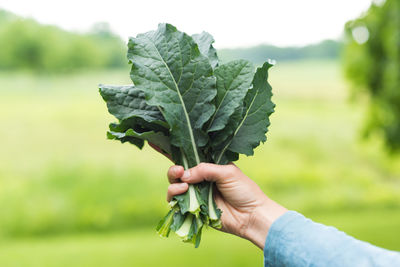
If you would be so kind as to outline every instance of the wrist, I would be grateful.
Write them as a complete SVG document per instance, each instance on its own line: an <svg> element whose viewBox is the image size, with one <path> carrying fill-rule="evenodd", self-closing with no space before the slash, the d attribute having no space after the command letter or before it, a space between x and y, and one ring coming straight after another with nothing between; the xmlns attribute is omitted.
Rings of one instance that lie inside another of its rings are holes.
<svg viewBox="0 0 400 267"><path fill-rule="evenodd" d="M259 248L264 249L265 242L270 228L275 221L287 211L287 209L275 202L268 198L266 198L261 205L256 208L250 215L249 224L246 230L244 237L259 247Z"/></svg>

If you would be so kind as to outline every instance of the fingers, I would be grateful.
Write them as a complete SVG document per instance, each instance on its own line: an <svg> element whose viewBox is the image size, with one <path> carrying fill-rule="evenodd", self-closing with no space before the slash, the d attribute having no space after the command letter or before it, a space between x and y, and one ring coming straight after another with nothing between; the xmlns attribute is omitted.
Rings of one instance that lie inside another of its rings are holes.
<svg viewBox="0 0 400 267"><path fill-rule="evenodd" d="M230 177L235 176L239 170L234 164L224 165L220 165L209 163L200 163L200 164L184 172L181 178L182 181L188 183L198 183L203 181L222 182L226 178Z"/></svg>
<svg viewBox="0 0 400 267"><path fill-rule="evenodd" d="M168 178L168 179L171 184L168 188L167 195L167 202L171 201L174 196L177 195L185 193L188 189L188 185L187 183L183 183L179 180L184 174L184 168L181 166L176 165L170 167L167 174Z"/></svg>
<svg viewBox="0 0 400 267"><path fill-rule="evenodd" d="M170 185L169 185L167 193L167 201L170 202L175 195L177 195L185 193L188 189L188 187L189 187L187 183L174 183Z"/></svg>
<svg viewBox="0 0 400 267"><path fill-rule="evenodd" d="M218 165L210 163L200 163L200 164L188 170L186 170L181 166L176 165L169 168L168 173L168 179L171 184L168 188L167 197L167 201L171 201L174 196L184 193L188 190L188 183L198 183L204 181L210 181L218 183L222 183L222 181L227 181L227 178L239 177L241 173L239 169L233 164L225 165Z"/></svg>
<svg viewBox="0 0 400 267"><path fill-rule="evenodd" d="M169 182L172 184L175 183L180 182L180 178L183 176L184 172L184 168L181 166L176 165L171 167L170 167L167 174Z"/></svg>

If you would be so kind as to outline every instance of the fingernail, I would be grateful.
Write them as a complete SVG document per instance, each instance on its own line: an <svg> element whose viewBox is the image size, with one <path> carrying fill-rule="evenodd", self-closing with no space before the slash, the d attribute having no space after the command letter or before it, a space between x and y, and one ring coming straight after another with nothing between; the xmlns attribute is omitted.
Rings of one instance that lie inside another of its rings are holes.
<svg viewBox="0 0 400 267"><path fill-rule="evenodd" d="M185 188L187 184L185 183L181 183L178 185L182 188Z"/></svg>
<svg viewBox="0 0 400 267"><path fill-rule="evenodd" d="M190 171L189 170L185 170L183 175L182 178L183 180L184 178L184 180L189 178L190 176Z"/></svg>

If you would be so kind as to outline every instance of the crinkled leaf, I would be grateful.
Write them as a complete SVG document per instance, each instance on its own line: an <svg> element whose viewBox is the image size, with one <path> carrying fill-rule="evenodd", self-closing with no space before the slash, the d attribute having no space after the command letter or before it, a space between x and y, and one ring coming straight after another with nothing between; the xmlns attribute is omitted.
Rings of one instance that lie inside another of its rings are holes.
<svg viewBox="0 0 400 267"><path fill-rule="evenodd" d="M226 151L228 150L232 152L241 153L248 155L253 155L255 146L256 147L262 142L266 141L266 137L265 135L268 130L268 127L270 123L269 118L270 114L273 113L275 105L271 100L272 94L271 87L267 81L268 77L268 70L272 65L266 62L262 67L257 69L252 83L253 87L248 92L244 101L244 107L241 118L231 137L224 142L222 146L216 149L218 155L216 158L216 163L220 163Z"/></svg>
<svg viewBox="0 0 400 267"><path fill-rule="evenodd" d="M157 122L148 122L138 117L133 117L123 120L118 123L111 123L109 126L111 131L121 132L125 132L129 129L133 129L135 132L140 133L152 131L156 132L160 132L164 133L164 135L168 136L169 134L169 130L161 125Z"/></svg>
<svg viewBox="0 0 400 267"><path fill-rule="evenodd" d="M144 140L139 138L129 136L125 136L125 134L124 133L108 131L107 134L107 138L111 140L118 140L122 143L128 142L136 146L140 149L142 149L144 145Z"/></svg>
<svg viewBox="0 0 400 267"><path fill-rule="evenodd" d="M235 60L219 66L215 70L215 74L217 81L217 95L215 99L216 110L210 121L208 132L211 132L221 130L223 131L230 117L239 106L244 104L243 103L244 98L251 85L253 77L254 69L253 64L246 60Z"/></svg>
<svg viewBox="0 0 400 267"><path fill-rule="evenodd" d="M130 118L140 118L148 122L159 124L166 128L169 128L164 119L160 111L156 106L151 106L145 103L144 93L140 90L136 89L133 85L125 85L121 86L113 85L106 85L100 84L99 87L100 93L106 103L107 103L108 111L118 119L123 120Z"/></svg>
<svg viewBox="0 0 400 267"><path fill-rule="evenodd" d="M216 94L215 79L212 68L207 58L200 53L197 45L191 37L184 33L180 32L173 26L169 24L160 24L157 30L138 35L136 38L130 38L128 45L128 58L132 64L131 78L136 87L145 93L146 103L151 106L159 106L162 110L165 119L170 126L171 144L182 149L188 163L188 168L197 165L200 161L200 156L197 148L204 146L208 141L208 136L202 129L204 123L208 121L216 108L211 102Z"/></svg>
<svg viewBox="0 0 400 267"><path fill-rule="evenodd" d="M168 154L171 154L171 148L169 140L169 137L160 132L149 131L140 133L136 132L132 129L129 129L125 132L119 132L111 131L113 130L108 131L109 139L115 139L122 140L132 138L144 140L157 146L161 149Z"/></svg>
<svg viewBox="0 0 400 267"><path fill-rule="evenodd" d="M220 131L210 133L211 139L211 145L213 150L214 150L221 146L220 144L224 142L226 140L232 135L239 124L242 117L243 112L244 108L243 103L238 107L236 108L234 112L230 117L224 129Z"/></svg>
<svg viewBox="0 0 400 267"><path fill-rule="evenodd" d="M227 150L221 156L221 152L223 148L229 141L241 121L244 107L242 102L242 105L236 108L234 112L229 119L227 124L223 130L211 133L211 142L212 150L211 155L215 163L218 162L218 164L224 165L239 159L239 153L234 152Z"/></svg>
<svg viewBox="0 0 400 267"><path fill-rule="evenodd" d="M217 67L219 62L216 50L213 46L214 40L213 36L207 32L203 31L202 33L192 35L192 37L197 44L199 49L201 53L209 58L210 63L212 67L213 68Z"/></svg>

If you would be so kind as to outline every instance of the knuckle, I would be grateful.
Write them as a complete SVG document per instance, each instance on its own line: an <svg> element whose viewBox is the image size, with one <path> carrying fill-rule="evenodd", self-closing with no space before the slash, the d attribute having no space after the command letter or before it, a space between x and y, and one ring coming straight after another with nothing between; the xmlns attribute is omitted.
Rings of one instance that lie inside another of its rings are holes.
<svg viewBox="0 0 400 267"><path fill-rule="evenodd" d="M208 164L204 162L200 162L197 166L200 168L205 168Z"/></svg>
<svg viewBox="0 0 400 267"><path fill-rule="evenodd" d="M232 165L227 165L225 166L226 170L226 173L230 176L234 176L236 174L237 168L236 166Z"/></svg>
<svg viewBox="0 0 400 267"><path fill-rule="evenodd" d="M197 169L199 173L204 173L206 171L208 164L203 162L202 162L197 165Z"/></svg>
<svg viewBox="0 0 400 267"><path fill-rule="evenodd" d="M172 194L173 192L173 185L172 184L168 186L167 192L168 194Z"/></svg>

